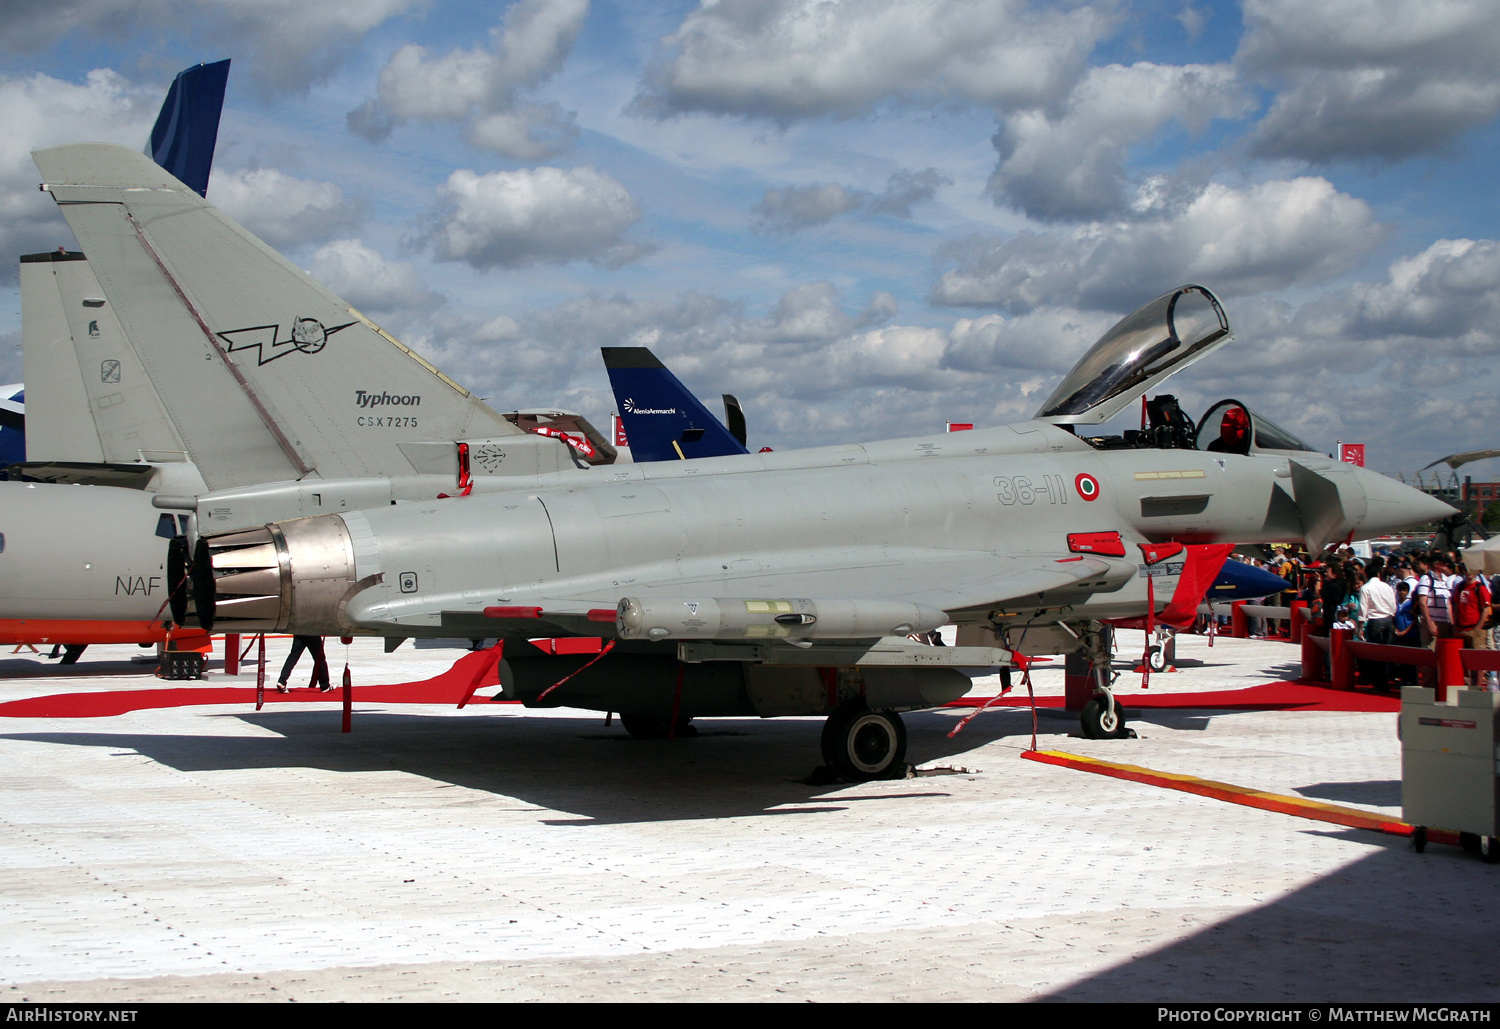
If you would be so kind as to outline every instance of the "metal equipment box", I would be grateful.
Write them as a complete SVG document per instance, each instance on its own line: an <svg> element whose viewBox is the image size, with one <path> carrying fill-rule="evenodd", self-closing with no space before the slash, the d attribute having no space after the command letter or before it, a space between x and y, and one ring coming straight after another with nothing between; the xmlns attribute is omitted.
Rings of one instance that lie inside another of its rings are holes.
<svg viewBox="0 0 1500 1029"><path fill-rule="evenodd" d="M204 655L196 651L169 651L162 652L159 672L162 679L170 680L194 680L203 678L204 662Z"/></svg>
<svg viewBox="0 0 1500 1029"><path fill-rule="evenodd" d="M1484 859L1493 861L1500 857L1500 750L1500 694L1476 690L1449 688L1454 702L1438 703L1433 689L1403 686L1399 729L1402 743L1403 819L1419 829L1413 840L1421 847L1430 828L1476 837Z"/></svg>

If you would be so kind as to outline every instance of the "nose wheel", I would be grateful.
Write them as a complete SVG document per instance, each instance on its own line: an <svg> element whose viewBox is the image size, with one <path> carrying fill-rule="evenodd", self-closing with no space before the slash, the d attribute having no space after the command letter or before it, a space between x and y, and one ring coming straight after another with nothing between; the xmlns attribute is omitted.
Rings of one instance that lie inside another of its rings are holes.
<svg viewBox="0 0 1500 1029"><path fill-rule="evenodd" d="M1146 658L1147 664L1151 671L1160 673L1165 671L1167 664L1164 645L1154 643L1147 651Z"/></svg>
<svg viewBox="0 0 1500 1029"><path fill-rule="evenodd" d="M1081 716L1081 726L1084 737L1091 739L1134 738L1134 732L1126 727L1124 713L1117 700L1109 693L1102 693L1091 698L1084 706Z"/></svg>
<svg viewBox="0 0 1500 1029"><path fill-rule="evenodd" d="M903 721L896 712L881 710L870 710L857 700L838 706L825 723L821 739L824 762L850 781L867 781L904 777L906 767L907 736Z"/></svg>

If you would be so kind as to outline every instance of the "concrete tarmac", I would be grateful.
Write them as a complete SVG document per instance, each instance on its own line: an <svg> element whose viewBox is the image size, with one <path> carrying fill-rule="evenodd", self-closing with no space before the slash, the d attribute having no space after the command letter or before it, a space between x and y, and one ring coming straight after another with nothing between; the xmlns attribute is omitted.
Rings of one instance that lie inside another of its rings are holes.
<svg viewBox="0 0 1500 1029"><path fill-rule="evenodd" d="M696 739L636 741L595 713L507 706L360 705L345 736L337 703L144 710L110 718L0 719L0 963L7 1000L32 1002L500 1000L1091 1001L1500 1001L1495 928L1500 921L1500 869L1456 848L1432 845L1420 856L1404 840L1020 759L1032 734L1029 711L993 708L948 739L963 710L906 715L916 778L858 785L806 785L818 758L819 718L700 720ZM1284 711L1141 710L1135 740L1086 741L1059 711L1039 716L1039 746L1400 816L1400 755L1394 714ZM1152 676L1152 691L1185 692L1252 685L1295 675L1296 649L1282 643L1181 637L1178 674ZM134 649L102 647L68 669L35 657L0 657L0 699L164 685L126 660ZM388 657L373 640L350 648L356 683L415 681L444 670L462 651L408 645ZM1061 692L1059 669L1036 674L1039 693ZM215 666L206 685L234 683ZM336 676L346 655L328 647Z"/></svg>

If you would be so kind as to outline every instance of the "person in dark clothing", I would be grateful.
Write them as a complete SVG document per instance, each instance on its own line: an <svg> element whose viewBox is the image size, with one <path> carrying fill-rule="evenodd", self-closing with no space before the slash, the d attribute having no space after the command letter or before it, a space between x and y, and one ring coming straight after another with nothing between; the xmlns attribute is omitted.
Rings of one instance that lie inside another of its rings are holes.
<svg viewBox="0 0 1500 1029"><path fill-rule="evenodd" d="M1322 607L1322 635L1330 638L1333 624L1337 619L1336 613L1339 606L1343 604L1348 593L1347 584L1343 574L1343 569L1333 562L1325 566L1321 586L1320 596Z"/></svg>
<svg viewBox="0 0 1500 1029"><path fill-rule="evenodd" d="M276 687L278 692L284 693L288 691L288 680L305 650L311 654L314 660L313 676L318 690L323 693L332 690L322 637L314 635L294 635L292 648L282 668Z"/></svg>

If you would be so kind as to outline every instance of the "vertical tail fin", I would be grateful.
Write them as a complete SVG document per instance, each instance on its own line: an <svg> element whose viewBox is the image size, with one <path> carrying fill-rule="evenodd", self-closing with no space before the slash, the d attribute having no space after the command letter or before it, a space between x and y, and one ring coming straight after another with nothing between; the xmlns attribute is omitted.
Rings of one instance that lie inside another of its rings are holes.
<svg viewBox="0 0 1500 1029"><path fill-rule="evenodd" d="M730 433L647 347L604 347L602 353L634 461L645 462L734 455L748 453L743 443Z"/></svg>
<svg viewBox="0 0 1500 1029"><path fill-rule="evenodd" d="M23 361L37 403L29 437L24 440L21 460L83 463L136 461L147 454L180 453L184 447L129 341L106 302L83 253L59 251L22 256L20 274L23 324ZM199 64L180 73L169 89L146 149L156 162L204 196L213 158L230 63L228 59L212 64Z"/></svg>
<svg viewBox="0 0 1500 1029"><path fill-rule="evenodd" d="M128 463L143 460L182 460L185 448L140 360L99 286L83 253L58 251L21 257L21 285L23 320L23 364L29 392L34 402L27 432L27 461Z"/></svg>
<svg viewBox="0 0 1500 1029"><path fill-rule="evenodd" d="M173 82L152 131L147 152L157 163L201 196L205 196L213 159L230 64L230 59L209 64L199 64L180 73Z"/></svg>
<svg viewBox="0 0 1500 1029"><path fill-rule="evenodd" d="M33 153L50 191L86 253L103 295L139 357L181 439L212 490L315 475L326 478L411 475L415 471L398 446L404 441L514 435L518 429L140 153L102 144L76 144Z"/></svg>

